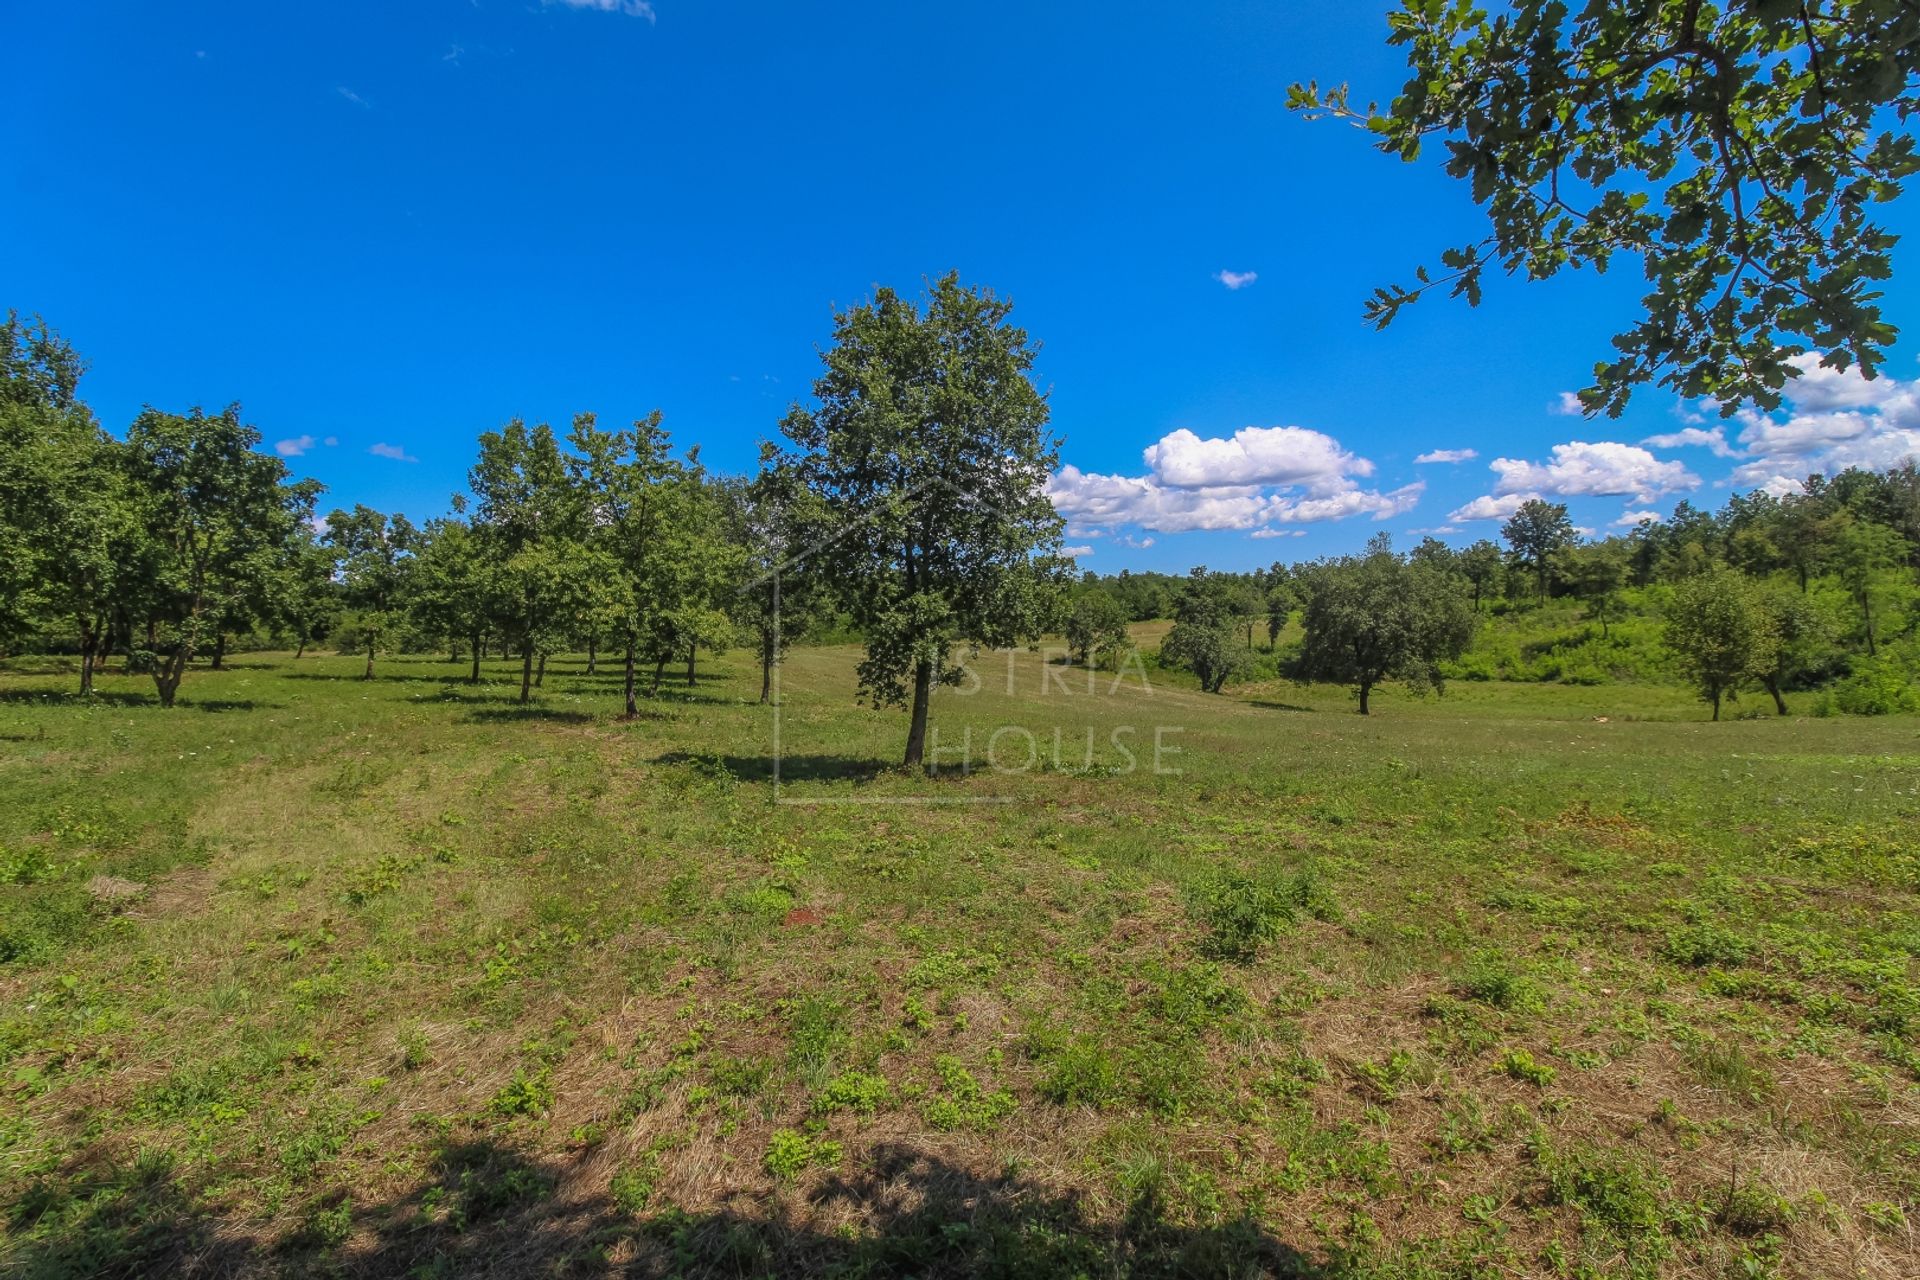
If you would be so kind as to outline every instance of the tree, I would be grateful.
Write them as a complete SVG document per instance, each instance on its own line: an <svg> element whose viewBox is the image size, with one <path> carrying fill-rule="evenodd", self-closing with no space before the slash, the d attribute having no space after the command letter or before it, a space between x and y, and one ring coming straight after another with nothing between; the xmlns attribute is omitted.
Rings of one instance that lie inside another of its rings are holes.
<svg viewBox="0 0 1920 1280"><path fill-rule="evenodd" d="M1517 561L1531 568L1536 575L1539 598L1546 600L1549 570L1555 553L1573 546L1577 538L1565 504L1552 504L1540 499L1532 499L1523 503L1502 527L1502 534Z"/></svg>
<svg viewBox="0 0 1920 1280"><path fill-rule="evenodd" d="M1877 656L1873 604L1880 587L1879 580L1883 572L1905 562L1909 550L1904 539L1892 529L1863 520L1851 519L1844 522L1834 540L1833 563L1841 582L1861 613L1865 641L1869 656Z"/></svg>
<svg viewBox="0 0 1920 1280"><path fill-rule="evenodd" d="M1474 614L1445 576L1427 565L1411 564L1394 553L1384 533L1370 541L1365 554L1319 562L1304 572L1304 635L1298 672L1301 677L1352 685L1357 693L1359 714L1369 715L1371 690L1387 680L1399 680L1416 691L1441 690L1444 684L1440 664L1464 653L1475 632Z"/></svg>
<svg viewBox="0 0 1920 1280"><path fill-rule="evenodd" d="M1234 636L1241 606L1241 593L1232 576L1210 572L1204 566L1193 569L1174 606L1175 625L1161 645L1161 661L1194 672L1204 693L1221 693L1226 682L1245 672L1251 661Z"/></svg>
<svg viewBox="0 0 1920 1280"><path fill-rule="evenodd" d="M1756 593L1756 604L1772 637L1771 661L1763 661L1755 667L1757 677L1772 699L1780 716L1789 714L1782 691L1812 666L1826 646L1828 637L1824 621L1802 594L1779 588L1765 588Z"/></svg>
<svg viewBox="0 0 1920 1280"><path fill-rule="evenodd" d="M491 616L492 591L487 580L488 564L483 553L482 541L463 517L464 501L456 501L454 514L428 521L420 532L410 566L409 601L415 625L425 635L450 641L465 641L469 650L470 670L469 683L480 682L481 663Z"/></svg>
<svg viewBox="0 0 1920 1280"><path fill-rule="evenodd" d="M254 451L261 433L241 421L238 404L213 416L197 408L182 416L147 408L132 423L125 443L131 500L148 535L153 555L141 593L148 620L151 670L163 706L171 707L189 663L222 614L261 590L261 583L273 575L298 527L311 516L320 487L313 481L291 482L283 461Z"/></svg>
<svg viewBox="0 0 1920 1280"><path fill-rule="evenodd" d="M1586 606L1587 619L1601 621L1603 638L1610 636L1610 622L1625 616L1625 609L1619 593L1628 573L1623 547L1614 540L1608 542L1570 548L1561 553L1562 572L1575 594Z"/></svg>
<svg viewBox="0 0 1920 1280"><path fill-rule="evenodd" d="M26 324L11 310L0 327L0 644L29 630L49 613L71 618L76 600L48 598L62 595L61 582L73 587L76 570L91 580L112 564L103 554L99 528L80 510L115 479L102 465L115 462L103 435L75 394L86 365L71 346L41 320ZM83 653L82 691L90 688L90 667ZM78 547L69 541L77 534L85 540ZM97 594L83 586L82 595Z"/></svg>
<svg viewBox="0 0 1920 1280"><path fill-rule="evenodd" d="M1065 635L1070 649L1082 664L1089 667L1104 665L1130 647L1131 643L1125 612L1114 598L1102 589L1085 590L1075 602L1067 622Z"/></svg>
<svg viewBox="0 0 1920 1280"><path fill-rule="evenodd" d="M807 561L804 552L828 533L817 498L805 488L795 467L770 448L763 450L761 469L752 480L727 487L734 538L746 553L740 572L744 580L732 594L732 616L752 640L761 668L760 704L767 705L772 699L773 675L791 644L804 636L827 615L831 601L819 568Z"/></svg>
<svg viewBox="0 0 1920 1280"><path fill-rule="evenodd" d="M469 487L475 498L475 528L485 557L490 616L522 658L520 703L530 702L535 655L558 643L589 604L594 582L606 580L606 565L584 544L585 514L581 498L569 481L567 463L549 426L543 423L531 429L516 419L499 431L481 434L479 459L469 473Z"/></svg>
<svg viewBox="0 0 1920 1280"><path fill-rule="evenodd" d="M951 656L956 644L1001 648L1040 636L1067 565L1057 555L1062 522L1043 490L1059 454L1048 429L1048 401L1031 380L1034 349L1025 331L1010 323L1011 304L988 291L965 287L951 273L932 283L923 307L886 288L836 317L834 345L821 356L826 369L814 384L815 408L793 407L782 430L800 451L795 466L839 533L830 548L816 550L817 562L840 586L867 648L859 669L860 692L875 705L910 705L905 764L922 764L930 698L935 686L962 678Z"/></svg>
<svg viewBox="0 0 1920 1280"><path fill-rule="evenodd" d="M342 599L355 614L356 638L365 646L366 662L363 679L373 679L376 652L381 638L404 625L408 606L408 588L417 538L416 531L404 515L389 516L359 503L350 511L336 510L327 517L325 541L338 555Z"/></svg>
<svg viewBox="0 0 1920 1280"><path fill-rule="evenodd" d="M1490 540L1480 539L1460 553L1459 562L1462 574L1473 587L1473 606L1476 613L1480 610L1483 597L1497 583L1502 566L1502 558L1498 546Z"/></svg>
<svg viewBox="0 0 1920 1280"><path fill-rule="evenodd" d="M333 550L324 544L310 526L300 525L286 548L281 581L275 593L278 604L276 623L291 633L296 642L296 660L303 655L307 647L326 637L331 631L341 607L337 585L334 580L337 563Z"/></svg>
<svg viewBox="0 0 1920 1280"><path fill-rule="evenodd" d="M1539 280L1570 266L1606 270L1619 253L1640 258L1650 287L1639 322L1615 339L1617 358L1596 366L1596 384L1579 395L1585 408L1617 415L1638 383L1656 382L1686 397L1713 397L1728 415L1747 399L1773 409L1811 346L1831 368L1857 364L1871 377L1897 336L1877 305L1895 239L1872 220L1873 206L1896 198L1916 166L1913 136L1903 123L1920 104L1920 7L1900 0L1635 0L1518 0L1498 8L1408 0L1390 18L1389 43L1406 50L1410 78L1386 111L1352 109L1347 90L1293 85L1291 107L1364 121L1383 151L1413 161L1429 137L1445 142L1449 175L1466 181L1493 224L1487 237L1443 253L1444 273L1376 291L1366 314L1383 327L1407 304L1440 285L1476 305L1488 266Z"/></svg>
<svg viewBox="0 0 1920 1280"><path fill-rule="evenodd" d="M1284 566L1276 564L1269 572L1265 598L1267 618L1268 650L1272 652L1277 646L1278 639L1299 604L1297 587L1290 572Z"/></svg>
<svg viewBox="0 0 1920 1280"><path fill-rule="evenodd" d="M1753 583L1737 571L1721 568L1687 579L1676 588L1667 613L1665 642L1678 658L1686 676L1713 708L1712 719L1718 722L1723 699L1736 698L1742 684L1775 667L1777 638L1769 615L1760 607Z"/></svg>
<svg viewBox="0 0 1920 1280"><path fill-rule="evenodd" d="M603 554L611 576L605 596L605 623L623 648L624 704L627 717L637 716L636 666L640 653L662 630L660 619L677 604L679 588L678 573L688 534L683 492L676 487L682 470L670 455L669 439L657 410L622 431L602 431L591 414L577 418L571 440L581 459L574 464L576 481L582 487L589 514L589 534Z"/></svg>

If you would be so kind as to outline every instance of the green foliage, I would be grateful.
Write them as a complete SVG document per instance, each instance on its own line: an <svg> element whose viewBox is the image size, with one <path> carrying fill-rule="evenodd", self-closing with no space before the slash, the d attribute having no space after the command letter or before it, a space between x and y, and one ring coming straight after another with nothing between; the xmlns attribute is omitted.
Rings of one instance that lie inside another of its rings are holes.
<svg viewBox="0 0 1920 1280"><path fill-rule="evenodd" d="M845 1110L861 1115L872 1115L889 1101L892 1095L891 1087L885 1077L855 1070L843 1073L832 1080L814 1097L813 1108L816 1112L823 1113Z"/></svg>
<svg viewBox="0 0 1920 1280"><path fill-rule="evenodd" d="M1075 602L1067 621L1065 633L1070 649L1084 666L1112 666L1131 645L1126 615L1114 598L1103 591L1084 591Z"/></svg>
<svg viewBox="0 0 1920 1280"><path fill-rule="evenodd" d="M1296 918L1296 901L1279 885L1254 879L1231 869L1224 869L1190 887L1188 894L1189 914L1208 931L1200 946L1204 953L1216 958L1243 963L1251 961L1262 947L1278 938Z"/></svg>
<svg viewBox="0 0 1920 1280"><path fill-rule="evenodd" d="M1749 580L1732 570L1719 570L1685 581L1675 590L1668 614L1664 641L1676 654L1686 674L1713 708L1713 719L1719 720L1723 698L1736 697L1744 684L1776 669L1779 638L1773 617L1766 611Z"/></svg>
<svg viewBox="0 0 1920 1280"><path fill-rule="evenodd" d="M1552 1084L1557 1075L1557 1070L1551 1065L1537 1062L1529 1051L1522 1048L1511 1048L1503 1054L1499 1064L1500 1070L1510 1077L1541 1087Z"/></svg>
<svg viewBox="0 0 1920 1280"><path fill-rule="evenodd" d="M876 705L912 705L906 764L922 763L927 701L935 685L960 681L953 646L1006 647L1039 636L1054 621L1055 601L1067 565L1056 556L1062 522L1043 490L1057 460L1057 443L1047 432L1049 407L1030 377L1035 352L1025 331L1010 323L1011 304L987 291L963 287L951 272L932 283L923 307L886 288L835 318L834 345L822 354L824 370L814 385L815 408L793 407L781 427L797 449L796 474L816 495L836 535L825 564L861 630L867 651L858 671L861 693Z"/></svg>
<svg viewBox="0 0 1920 1280"><path fill-rule="evenodd" d="M842 1149L839 1143L821 1138L813 1138L792 1129L780 1129L771 1135L762 1160L765 1170L781 1182L792 1182L809 1168L836 1166L842 1158Z"/></svg>
<svg viewBox="0 0 1920 1280"><path fill-rule="evenodd" d="M1410 75L1387 110L1350 108L1346 90L1293 85L1290 106L1362 121L1386 153L1413 160L1430 137L1446 144L1448 174L1466 182L1493 224L1487 237L1441 254L1445 273L1375 291L1367 316L1383 326L1408 304L1439 284L1477 304L1487 268L1539 279L1570 267L1605 269L1621 254L1639 257L1650 287L1641 321L1614 339L1617 357L1596 367L1596 385L1580 394L1586 408L1619 413L1635 385L1653 380L1686 397L1712 396L1731 414L1746 399L1772 409L1812 348L1835 367L1879 365L1896 337L1878 305L1894 239L1872 220L1873 205L1896 199L1917 165L1913 137L1900 123L1919 105L1920 15L1907 6L1855 0L1801 7L1753 0L1716 6L1670 0L1636 9L1527 0L1497 9L1408 0L1389 19L1389 42L1405 52Z"/></svg>
<svg viewBox="0 0 1920 1280"><path fill-rule="evenodd" d="M1474 632L1474 615L1444 572L1428 564L1412 563L1394 554L1384 534L1370 542L1366 554L1322 561L1300 570L1299 581L1306 600L1303 621L1305 633L1297 667L1302 678L1330 680L1355 687L1360 714L1369 714L1372 689L1386 680L1398 680L1417 691L1441 689L1444 683L1444 664L1465 652Z"/></svg>

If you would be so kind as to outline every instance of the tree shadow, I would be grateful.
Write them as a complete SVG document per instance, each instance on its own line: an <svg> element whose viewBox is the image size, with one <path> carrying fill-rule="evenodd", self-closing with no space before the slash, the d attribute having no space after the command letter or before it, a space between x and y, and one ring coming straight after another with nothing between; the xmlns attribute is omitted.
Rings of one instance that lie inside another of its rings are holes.
<svg viewBox="0 0 1920 1280"><path fill-rule="evenodd" d="M83 709L93 706L108 706L122 708L146 707L162 709L157 693L97 690L89 695L65 692L0 689L0 703ZM253 699L198 698L184 686L176 702L176 708L216 713L280 708L283 704Z"/></svg>
<svg viewBox="0 0 1920 1280"><path fill-rule="evenodd" d="M468 711L460 718L467 723L506 723L540 721L559 723L579 724L592 722L596 717L589 712L551 708L530 704L479 708Z"/></svg>
<svg viewBox="0 0 1920 1280"><path fill-rule="evenodd" d="M1247 705L1266 709L1298 713L1311 713L1313 708L1306 706L1277 701L1253 699L1247 701Z"/></svg>
<svg viewBox="0 0 1920 1280"><path fill-rule="evenodd" d="M1154 1195L1142 1195L1119 1217L1101 1217L1080 1197L1010 1173L985 1174L904 1143L884 1143L859 1154L855 1168L766 1196L743 1189L715 1209L692 1212L659 1203L617 1205L609 1195L568 1187L590 1155L542 1163L496 1141L449 1142L435 1153L423 1184L390 1201L371 1204L340 1191L309 1205L304 1227L273 1243L226 1227L165 1163L153 1161L73 1189L38 1182L21 1196L9 1224L18 1243L0 1262L25 1275L242 1274L501 1277L535 1275L613 1275L640 1277L965 1277L1267 1277L1324 1280L1333 1274L1247 1217L1200 1225L1174 1223Z"/></svg>
<svg viewBox="0 0 1920 1280"><path fill-rule="evenodd" d="M750 756L672 751L656 757L652 763L663 765L688 765L717 772L721 770L738 781L759 782L772 781L776 772L782 782L821 781L869 781L897 767L890 761L820 754L793 754Z"/></svg>

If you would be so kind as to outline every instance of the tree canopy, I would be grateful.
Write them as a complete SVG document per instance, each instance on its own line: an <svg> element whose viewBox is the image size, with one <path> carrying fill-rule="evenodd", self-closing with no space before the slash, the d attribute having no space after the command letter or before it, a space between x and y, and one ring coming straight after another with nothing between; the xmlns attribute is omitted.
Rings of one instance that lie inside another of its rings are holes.
<svg viewBox="0 0 1920 1280"><path fill-rule="evenodd" d="M1589 410L1619 414L1636 386L1653 382L1688 397L1711 397L1729 414L1743 401L1773 409L1810 352L1835 369L1857 365L1871 377L1898 334L1879 306L1895 240L1874 218L1920 165L1907 121L1920 102L1920 7L1902 0L1526 0L1484 9L1464 0L1404 0L1389 17L1389 43L1407 56L1408 80L1386 109L1353 107L1347 87L1292 86L1291 106L1362 122L1385 152L1413 161L1431 139L1445 145L1447 173L1466 182L1492 224L1484 238L1442 252L1440 269L1376 291L1365 314L1384 327L1407 305L1438 286L1477 305L1488 268L1540 280L1570 267L1607 270L1621 254L1640 261L1648 284L1641 318L1622 333L1579 400Z"/></svg>

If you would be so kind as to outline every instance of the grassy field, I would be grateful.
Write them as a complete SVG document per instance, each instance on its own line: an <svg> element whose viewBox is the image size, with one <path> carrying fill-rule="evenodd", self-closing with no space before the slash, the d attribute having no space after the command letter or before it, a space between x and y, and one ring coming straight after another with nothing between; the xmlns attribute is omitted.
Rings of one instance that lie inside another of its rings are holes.
<svg viewBox="0 0 1920 1280"><path fill-rule="evenodd" d="M1917 1276L1920 1266L1920 721L1758 718L1713 725L1681 692L1655 687L1456 684L1442 700L1383 694L1363 720L1343 691L1273 682L1213 699L1155 676L1087 677L1030 654L982 656L979 689L936 698L941 768L932 779L894 771L905 718L852 705L852 649L797 651L784 677L775 804L773 718L739 654L619 721L617 674L556 658L533 707L517 707L507 663L470 687L462 664L392 658L363 683L358 658L252 655L188 678L174 712L155 707L148 680L108 675L88 705L58 665L13 662L0 681L0 1274L1221 1276Z"/></svg>

